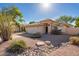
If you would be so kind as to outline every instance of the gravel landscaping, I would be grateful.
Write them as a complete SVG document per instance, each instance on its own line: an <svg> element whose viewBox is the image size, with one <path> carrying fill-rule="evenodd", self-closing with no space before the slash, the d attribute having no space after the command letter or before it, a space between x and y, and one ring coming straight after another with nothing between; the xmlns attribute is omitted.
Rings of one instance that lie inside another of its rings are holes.
<svg viewBox="0 0 79 59"><path fill-rule="evenodd" d="M35 47L27 50L23 53L18 56L49 56L51 52L55 51L59 48L58 47L54 47L51 45L49 46L45 46ZM62 47L68 46L70 44L64 43L66 44L62 45ZM53 56L53 55L52 54L52 56Z"/></svg>

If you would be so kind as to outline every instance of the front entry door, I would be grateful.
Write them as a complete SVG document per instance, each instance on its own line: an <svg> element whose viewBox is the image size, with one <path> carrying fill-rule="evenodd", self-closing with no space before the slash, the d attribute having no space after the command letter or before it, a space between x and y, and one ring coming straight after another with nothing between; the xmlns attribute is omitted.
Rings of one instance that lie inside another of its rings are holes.
<svg viewBox="0 0 79 59"><path fill-rule="evenodd" d="M48 27L46 25L45 32L47 35L48 33Z"/></svg>

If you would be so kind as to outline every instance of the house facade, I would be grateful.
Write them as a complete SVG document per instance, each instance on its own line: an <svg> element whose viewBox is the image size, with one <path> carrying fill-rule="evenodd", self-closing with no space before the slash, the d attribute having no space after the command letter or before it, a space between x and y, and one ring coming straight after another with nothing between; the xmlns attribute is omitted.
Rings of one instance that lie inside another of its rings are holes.
<svg viewBox="0 0 79 59"><path fill-rule="evenodd" d="M54 26L56 26L61 27L59 28L66 27L64 28L69 27L63 24L59 25L59 23L51 19L46 19L44 20L43 20L39 22L31 24L29 24L25 25L26 31L29 33L35 33L46 34L50 34L51 32L54 28Z"/></svg>

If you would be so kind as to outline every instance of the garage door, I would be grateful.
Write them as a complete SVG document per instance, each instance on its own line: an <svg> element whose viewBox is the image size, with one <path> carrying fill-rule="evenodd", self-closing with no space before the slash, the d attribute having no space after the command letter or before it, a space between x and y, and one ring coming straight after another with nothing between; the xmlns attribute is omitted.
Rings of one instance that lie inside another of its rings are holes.
<svg viewBox="0 0 79 59"><path fill-rule="evenodd" d="M45 33L45 28L42 26L38 27L29 27L25 30L29 33Z"/></svg>

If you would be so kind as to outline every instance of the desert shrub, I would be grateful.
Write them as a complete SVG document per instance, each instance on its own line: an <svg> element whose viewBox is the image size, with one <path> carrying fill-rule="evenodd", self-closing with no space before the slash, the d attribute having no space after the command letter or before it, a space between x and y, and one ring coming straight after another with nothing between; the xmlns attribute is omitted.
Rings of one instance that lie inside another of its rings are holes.
<svg viewBox="0 0 79 59"><path fill-rule="evenodd" d="M13 41L9 47L7 48L7 52L12 53L18 53L19 54L23 52L26 48L27 47L24 41L22 40L16 40L18 41Z"/></svg>
<svg viewBox="0 0 79 59"><path fill-rule="evenodd" d="M69 39L71 44L75 45L79 45L79 37L70 37Z"/></svg>

